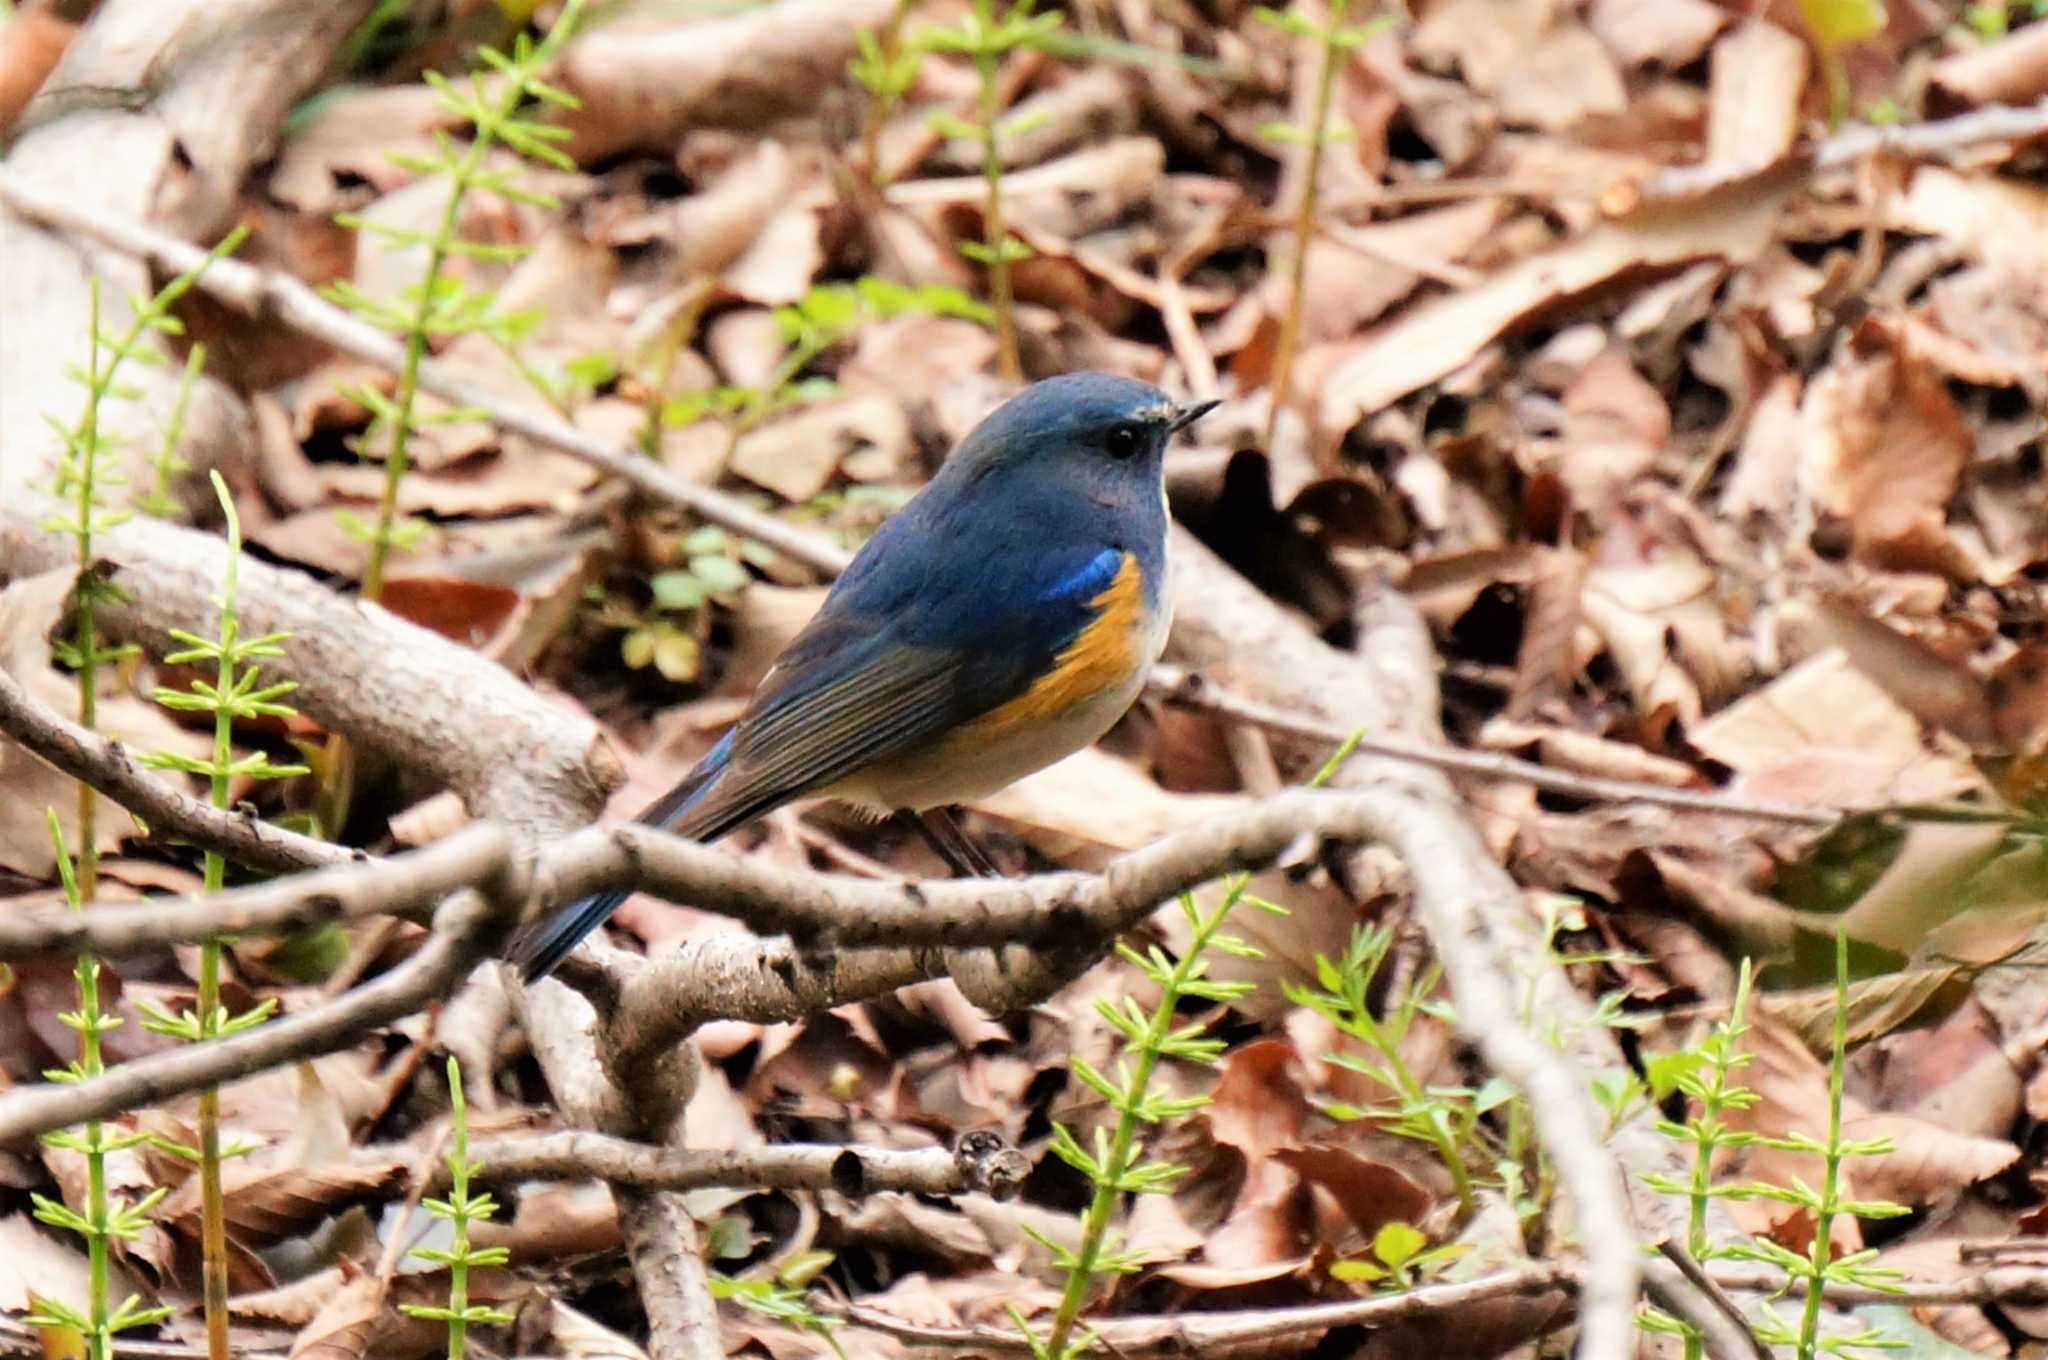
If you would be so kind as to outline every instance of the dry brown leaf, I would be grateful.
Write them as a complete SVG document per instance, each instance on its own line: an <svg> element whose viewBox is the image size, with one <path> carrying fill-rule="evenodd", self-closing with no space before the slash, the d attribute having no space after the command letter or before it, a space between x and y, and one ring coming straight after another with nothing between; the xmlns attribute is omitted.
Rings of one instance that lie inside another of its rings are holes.
<svg viewBox="0 0 2048 1360"><path fill-rule="evenodd" d="M1649 5L1636 0L1594 0L1587 18L1592 29L1622 63L1632 66L1656 64L1668 70L1684 66L1696 59L1730 19L1727 11L1705 0L1661 0Z"/></svg>
<svg viewBox="0 0 2048 1360"><path fill-rule="evenodd" d="M1698 787L1703 781L1700 772L1684 762L1661 756L1628 743L1555 726L1493 718L1482 727L1474 744L1483 749L1521 752L1533 747L1544 766L1604 778L1621 779L1676 788Z"/></svg>
<svg viewBox="0 0 2048 1360"><path fill-rule="evenodd" d="M30 1308L30 1293L58 1300L81 1312L87 1308L90 1278L87 1257L78 1246L37 1225L26 1211L0 1217L0 1308L18 1316ZM137 1282L117 1260L109 1287L123 1295L137 1289Z"/></svg>
<svg viewBox="0 0 2048 1360"><path fill-rule="evenodd" d="M581 100L581 107L563 119L575 136L564 149L584 164L630 148L664 149L689 130L715 126L759 130L777 121L811 112L825 92L839 88L859 30L880 26L890 15L893 0L783 0L773 6L732 15L701 16L701 12L682 11L686 18L630 19L595 28L566 49L551 79Z"/></svg>
<svg viewBox="0 0 2048 1360"><path fill-rule="evenodd" d="M1969 104L2028 104L2048 93L2048 25L2030 24L2018 27L1995 42L1962 48L1935 63L1930 73L1934 85L1956 99Z"/></svg>
<svg viewBox="0 0 2048 1360"><path fill-rule="evenodd" d="M817 404L742 436L731 458L731 472L798 505L813 498L832 482L843 459L872 449L877 457L901 465L911 449L909 425L901 404L887 396L866 396Z"/></svg>
<svg viewBox="0 0 2048 1360"><path fill-rule="evenodd" d="M1297 1172L1305 1181L1331 1194L1360 1236L1369 1242L1380 1227L1392 1221L1416 1223L1433 1207L1436 1197L1402 1171L1344 1148L1324 1144L1277 1150L1273 1159Z"/></svg>
<svg viewBox="0 0 2048 1360"><path fill-rule="evenodd" d="M1808 385L1802 411L1805 426L1804 461L1808 483L1820 503L1849 522L1858 554L1884 562L1914 557L1909 548L1924 537L1944 534L1945 508L1972 453L1971 435L1941 379L1919 356L1892 343L1880 328L1860 327L1845 350Z"/></svg>
<svg viewBox="0 0 2048 1360"><path fill-rule="evenodd" d="M773 215L746 249L724 269L720 281L726 291L749 302L772 307L795 302L804 295L827 260L820 239L820 220L816 211L808 207L790 207Z"/></svg>
<svg viewBox="0 0 2048 1360"><path fill-rule="evenodd" d="M1335 430L1347 429L1364 415L1456 370L1502 333L1548 303L1580 294L1624 272L1641 269L1667 269L1705 259L1741 262L1754 257L1769 241L1792 181L1779 175L1738 184L1693 201L1651 204L1622 219L1601 223L1578 241L1512 263L1472 288L1423 304L1365 339L1338 362L1322 389L1321 424Z"/></svg>
<svg viewBox="0 0 2048 1360"><path fill-rule="evenodd" d="M327 214L361 200L366 192L388 194L416 176L394 162L393 155L427 158L438 154L432 131L449 120L436 91L424 84L358 88L323 101L317 111L286 138L268 182L271 197L305 214Z"/></svg>
<svg viewBox="0 0 2048 1360"><path fill-rule="evenodd" d="M222 1168L222 1182L227 1195L227 1220L230 1232L245 1245L263 1247L281 1243L352 1204L384 1194L404 1182L409 1166L403 1161L389 1160L308 1167L263 1165L237 1160ZM197 1238L200 1220L199 1185L190 1179L160 1205L158 1220L190 1237Z"/></svg>
<svg viewBox="0 0 2048 1360"><path fill-rule="evenodd" d="M1985 687L1968 668L1863 612L1848 601L1823 596L1788 600L1778 613L1779 643L1787 660L1795 661L1838 647L1859 671L1923 721L1942 728L1973 745L1983 745L1992 739L1992 725Z"/></svg>
<svg viewBox="0 0 2048 1360"><path fill-rule="evenodd" d="M1469 284L1472 280L1458 263L1487 237L1505 214L1506 204L1491 197L1415 213L1393 220L1350 229L1335 223L1310 245L1300 325L1301 342L1309 344L1346 337L1376 319L1430 278ZM1277 314L1283 301L1282 277L1271 275L1262 294L1268 307Z"/></svg>
<svg viewBox="0 0 2048 1360"><path fill-rule="evenodd" d="M1699 724L1690 734L1693 746L1738 773L1738 785L1752 794L1823 803L1868 804L1874 801L1924 801L1948 798L1980 785L1980 779L1964 761L1927 750L1914 716L1855 668L1840 650L1831 650L1805 660L1758 690Z"/></svg>
<svg viewBox="0 0 2048 1360"><path fill-rule="evenodd" d="M71 854L80 851L76 784L4 737L0 737L0 784L9 794L0 804L0 866L39 881L54 876L55 862L46 811L54 808ZM5 670L32 698L74 720L78 711L77 681L51 664L47 640L67 611L76 573L60 570L15 579L0 590L0 670ZM180 726L159 706L118 689L102 695L97 704L98 730L135 752L166 750L202 759L210 749L210 740ZM134 821L122 808L102 798L97 825L101 851L111 851L136 830Z"/></svg>
<svg viewBox="0 0 2048 1360"><path fill-rule="evenodd" d="M1534 45L1518 54L1518 59L1506 70L1493 94L1506 124L1525 125L1552 132L1563 131L1592 116L1619 114L1626 105L1626 91L1606 48L1592 32L1572 18L1555 23Z"/></svg>
<svg viewBox="0 0 2048 1360"><path fill-rule="evenodd" d="M1799 131L1801 103L1811 64L1807 43L1762 18L1749 18L1714 43L1710 64L1710 108L1706 161L1754 170L1775 163L1790 153Z"/></svg>

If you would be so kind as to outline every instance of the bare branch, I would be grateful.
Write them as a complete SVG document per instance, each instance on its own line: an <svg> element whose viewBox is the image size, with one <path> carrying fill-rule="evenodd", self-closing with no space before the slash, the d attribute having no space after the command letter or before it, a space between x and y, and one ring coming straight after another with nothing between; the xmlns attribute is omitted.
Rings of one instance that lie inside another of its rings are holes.
<svg viewBox="0 0 2048 1360"><path fill-rule="evenodd" d="M1374 734L1357 739L1356 751L1494 780L1519 782L1562 795L1594 802L1629 802L1750 819L1820 827L1830 826L1855 810L1740 798L1710 791L1679 789L1638 781L1580 775L1498 753L1471 751L1444 743L1427 744ZM1146 689L1162 701L1249 723L1277 734L1335 747L1352 735L1336 725L1244 697L1209 684L1197 673L1163 665L1155 667Z"/></svg>
<svg viewBox="0 0 2048 1360"><path fill-rule="evenodd" d="M1668 1237L1658 1244L1659 1251L1711 1306L1719 1316L1722 1325L1716 1330L1708 1319L1691 1319L1707 1339L1708 1354L1733 1355L1744 1349L1756 1360L1774 1360L1773 1354L1757 1335L1746 1315L1683 1245ZM1650 1277L1654 1289L1657 1276Z"/></svg>
<svg viewBox="0 0 2048 1360"><path fill-rule="evenodd" d="M835 1190L850 1197L887 1191L934 1195L981 1193L1000 1199L1013 1196L1031 1167L1027 1158L992 1134L970 1132L957 1148L887 1149L837 1145L784 1144L729 1151L706 1151L658 1146L589 1132L572 1132L490 1140L472 1144L472 1156L484 1165L483 1175L493 1181L595 1179L646 1189L681 1191L712 1187L744 1189Z"/></svg>
<svg viewBox="0 0 2048 1360"><path fill-rule="evenodd" d="M82 727L35 700L6 671L0 669L0 731L61 772L90 785L139 817L155 839L182 839L219 852L245 867L284 872L348 862L358 857L346 849L264 823L253 817L217 809L138 767L120 745Z"/></svg>
<svg viewBox="0 0 2048 1360"><path fill-rule="evenodd" d="M1232 1347L1307 1336L1338 1327L1375 1327L1417 1318L1444 1317L1489 1300L1518 1296L1565 1295L1577 1287L1573 1270L1559 1264L1509 1270L1460 1283L1423 1285L1399 1294L1282 1309L1190 1313L1163 1317L1123 1317L1090 1321L1106 1353L1117 1355L1156 1354L1201 1356L1220 1353ZM845 1310L845 1320L922 1346L1028 1354L1030 1343L1017 1330L988 1327L941 1328L911 1324L871 1306L855 1305Z"/></svg>
<svg viewBox="0 0 2048 1360"><path fill-rule="evenodd" d="M506 670L437 634L364 602L342 600L303 573L272 566L245 555L241 563L241 626L249 633L286 633L275 669L299 682L292 701L328 727L345 732L360 747L424 774L456 792L475 815L490 817L518 830L558 833L587 823L623 774L616 756L593 722L571 708L546 702ZM110 634L159 649L168 643L168 629L212 617L227 546L212 534L138 518L104 533L98 546L130 601L101 610ZM69 564L70 542L41 528L39 498L22 496L0 505L0 580Z"/></svg>
<svg viewBox="0 0 2048 1360"><path fill-rule="evenodd" d="M121 1065L100 1077L71 1085L51 1084L20 1087L0 1096L0 1146L10 1146L47 1131L157 1104L209 1085L223 1084L279 1065L337 1050L359 1041L366 1031L413 1013L448 994L479 960L504 945L526 902L527 876L503 861L480 883L481 891L459 891L437 910L434 930L416 954L389 973L324 1004L212 1043L171 1049Z"/></svg>
<svg viewBox="0 0 2048 1360"><path fill-rule="evenodd" d="M416 915L427 911L453 890L482 882L509 862L515 847L509 834L493 823L476 823L429 847L392 859L351 862L211 896L150 899L140 903L96 905L89 913L54 907L0 917L0 960L90 952L104 956L117 956L238 935L275 935L378 914Z"/></svg>
<svg viewBox="0 0 2048 1360"><path fill-rule="evenodd" d="M1108 1353L1120 1355L1203 1355L1313 1335L1340 1327L1383 1327L1407 1319L1451 1316L1491 1299L1577 1294L1583 1263L1530 1265L1458 1283L1422 1285L1399 1294L1281 1308L1105 1318L1093 1323ZM1953 1281L1902 1284L1896 1292L1855 1286L1828 1285L1824 1295L1833 1304L1893 1303L1909 1306L1985 1304L2036 1304L2048 1301L2048 1269L2007 1268ZM872 1306L854 1305L844 1311L845 1320L922 1346L1015 1353L1028 1352L1029 1344L1016 1330L991 1327L931 1327L910 1323ZM1706 1272L1719 1289L1773 1295L1786 1288L1786 1276L1768 1267L1716 1261Z"/></svg>

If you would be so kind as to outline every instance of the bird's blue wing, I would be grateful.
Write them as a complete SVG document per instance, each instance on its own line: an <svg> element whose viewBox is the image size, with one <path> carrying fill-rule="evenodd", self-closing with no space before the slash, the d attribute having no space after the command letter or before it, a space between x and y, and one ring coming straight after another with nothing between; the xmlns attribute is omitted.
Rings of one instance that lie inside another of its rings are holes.
<svg viewBox="0 0 2048 1360"><path fill-rule="evenodd" d="M713 835L768 808L831 784L868 766L914 750L1028 690L1095 615L1090 603L1114 580L1125 555L1115 548L984 553L964 572L951 554L945 577L924 574L916 557L894 549L887 579L877 585L851 573L764 678L749 709L732 731L722 768L675 821L684 834Z"/></svg>

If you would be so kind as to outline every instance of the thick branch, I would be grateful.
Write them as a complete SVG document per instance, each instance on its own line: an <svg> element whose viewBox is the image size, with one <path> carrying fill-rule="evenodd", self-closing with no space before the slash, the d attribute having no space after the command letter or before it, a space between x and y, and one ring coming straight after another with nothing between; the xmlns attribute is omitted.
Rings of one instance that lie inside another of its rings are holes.
<svg viewBox="0 0 2048 1360"><path fill-rule="evenodd" d="M475 815L494 818L516 829L562 830L587 823L621 773L615 754L590 719L566 707L546 703L502 667L374 605L340 599L309 576L243 557L239 616L244 633L287 633L277 669L299 682L292 701L325 725L455 791ZM109 633L151 647L167 645L167 630L211 618L225 560L225 543L210 534L138 518L102 535L100 550L131 602L101 609ZM35 502L0 505L0 580L67 565L73 546L39 526Z"/></svg>
<svg viewBox="0 0 2048 1360"><path fill-rule="evenodd" d="M147 825L153 838L182 839L222 853L236 863L255 869L284 872L348 862L357 857L346 849L261 822L252 816L218 809L136 766L122 746L88 730L35 700L5 671L0 669L0 731L61 772L90 785L136 815Z"/></svg>

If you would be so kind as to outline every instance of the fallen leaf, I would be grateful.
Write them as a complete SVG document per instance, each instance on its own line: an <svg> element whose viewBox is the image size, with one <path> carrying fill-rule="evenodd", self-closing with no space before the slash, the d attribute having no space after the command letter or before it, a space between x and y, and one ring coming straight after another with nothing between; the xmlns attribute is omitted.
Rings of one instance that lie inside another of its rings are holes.
<svg viewBox="0 0 2048 1360"><path fill-rule="evenodd" d="M685 11L687 18L632 19L596 27L566 49L550 79L580 100L580 106L563 118L574 138L563 148L580 163L588 163L631 148L666 149L687 130L711 127L758 129L777 120L810 111L826 91L839 88L859 32L886 22L893 0L786 0L770 8L731 15Z"/></svg>
<svg viewBox="0 0 2048 1360"><path fill-rule="evenodd" d="M1967 104L2029 104L2048 93L2048 26L2029 24L2017 27L1994 42L1964 47L1935 62L1930 73L1933 85L1953 98Z"/></svg>
<svg viewBox="0 0 2048 1360"><path fill-rule="evenodd" d="M1859 327L1837 359L1808 385L1803 406L1805 474L1820 503L1849 522L1858 554L1885 564L1907 554L1907 564L1917 564L1914 544L1944 535L1945 508L1972 453L1971 435L1942 381L1924 361L1876 327Z"/></svg>
<svg viewBox="0 0 2048 1360"><path fill-rule="evenodd" d="M742 436L732 454L731 471L797 505L813 499L831 483L843 460L858 450L873 448L886 458L900 463L910 446L910 427L900 404L889 397L869 396L817 404Z"/></svg>
<svg viewBox="0 0 2048 1360"><path fill-rule="evenodd" d="M409 1169L405 1162L390 1160L307 1167L254 1164L239 1159L221 1168L229 1229L246 1246L267 1247L297 1236L314 1224L349 1206L390 1192L404 1181ZM201 1210L197 1180L189 1180L162 1203L157 1218L166 1225L194 1239L198 1237Z"/></svg>
<svg viewBox="0 0 2048 1360"><path fill-rule="evenodd" d="M1775 163L1790 153L1800 128L1800 110L1811 63L1807 43L1764 19L1750 17L1714 43L1710 60L1710 102L1706 162L1753 171Z"/></svg>
<svg viewBox="0 0 2048 1360"><path fill-rule="evenodd" d="M1706 0L1659 0L1654 4L1643 4L1636 0L1594 0L1587 17L1590 27L1622 63L1633 67L1654 63L1668 70L1687 65L1699 56L1730 19L1726 11Z"/></svg>
<svg viewBox="0 0 2048 1360"><path fill-rule="evenodd" d="M1510 264L1475 286L1419 306L1370 335L1338 361L1322 389L1321 424L1333 430L1348 429L1363 416L1454 371L1500 335L1547 304L1573 297L1625 272L1643 269L1670 269L1704 259L1740 262L1754 257L1768 243L1793 179L1775 175L1721 189L1697 200L1649 204L1622 219L1601 223L1579 240Z"/></svg>
<svg viewBox="0 0 2048 1360"><path fill-rule="evenodd" d="M1792 796L1808 801L1866 805L1874 801L1930 801L1952 797L1981 784L1977 774L1962 760L1928 751L1914 716L1855 668L1840 650L1831 650L1805 660L1761 688L1699 724L1690 735L1695 748L1739 773L1738 785L1756 796Z"/></svg>

